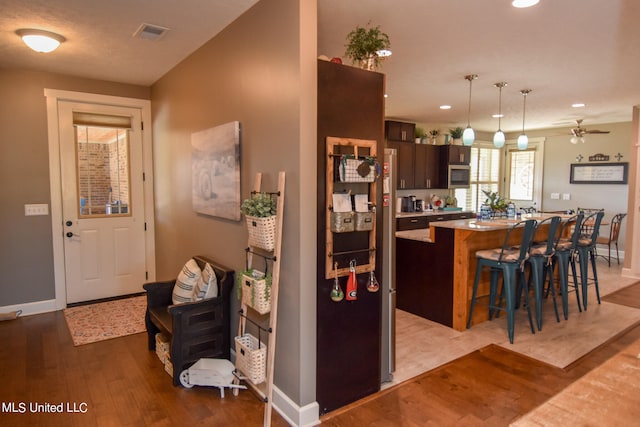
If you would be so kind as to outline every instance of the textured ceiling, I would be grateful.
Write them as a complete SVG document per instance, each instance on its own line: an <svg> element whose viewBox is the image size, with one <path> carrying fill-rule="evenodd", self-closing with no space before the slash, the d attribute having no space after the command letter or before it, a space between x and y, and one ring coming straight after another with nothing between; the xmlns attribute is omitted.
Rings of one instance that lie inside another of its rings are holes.
<svg viewBox="0 0 640 427"><path fill-rule="evenodd" d="M526 128L569 127L575 119L584 118L583 126L589 129L598 124L631 120L632 106L640 103L640 85L636 76L640 66L640 24L640 0L541 0L538 5L528 9L512 9L509 0L318 0L318 53L330 56L343 56L347 33L358 25L377 24L390 36L393 54L380 68L387 76L387 116L441 126L466 125L469 87L464 75L474 73L480 76L472 85L471 123L476 129L489 131L497 129L497 119L490 117L498 110L498 90L492 84L501 81L509 82L503 93L502 130L515 132L522 127L522 97L519 89L534 89L527 99ZM113 0L104 2L80 0L0 0L0 67L40 70L91 78L149 86L254 4L256 0L187 0L179 2L164 0ZM37 54L26 49L14 32L29 26L63 34L68 40L53 55ZM171 28L164 38L156 42L131 37L142 22ZM438 106L445 103L454 106L450 111L439 110ZM573 102L585 102L585 109L571 108Z"/></svg>

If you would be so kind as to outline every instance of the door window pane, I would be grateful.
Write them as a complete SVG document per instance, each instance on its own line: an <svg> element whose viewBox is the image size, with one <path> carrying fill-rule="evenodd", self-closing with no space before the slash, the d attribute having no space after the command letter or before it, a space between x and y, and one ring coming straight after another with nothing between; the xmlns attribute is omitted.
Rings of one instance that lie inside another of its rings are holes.
<svg viewBox="0 0 640 427"><path fill-rule="evenodd" d="M79 217L83 218L99 215L130 215L131 208L130 204L129 147L129 130L124 128L76 125L77 169L78 206Z"/></svg>

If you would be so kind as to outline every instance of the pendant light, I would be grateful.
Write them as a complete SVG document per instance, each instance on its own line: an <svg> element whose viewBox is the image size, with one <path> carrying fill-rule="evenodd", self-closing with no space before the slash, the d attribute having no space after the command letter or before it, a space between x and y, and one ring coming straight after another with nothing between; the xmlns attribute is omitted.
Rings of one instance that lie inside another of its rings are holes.
<svg viewBox="0 0 640 427"><path fill-rule="evenodd" d="M471 146L475 139L475 134L473 129L471 128L470 123L471 99L472 81L478 78L478 74L465 75L465 79L469 81L469 92L468 115L468 123L467 127L464 131L462 137L463 145L467 146Z"/></svg>
<svg viewBox="0 0 640 427"><path fill-rule="evenodd" d="M499 82L494 84L494 86L499 88L499 109L498 116L499 122L498 129L495 133L493 139L494 146L497 148L501 148L504 146L506 138L504 133L501 129L501 119L502 115L501 110L501 93L503 87L507 86L507 82Z"/></svg>
<svg viewBox="0 0 640 427"><path fill-rule="evenodd" d="M533 90L531 89L524 89L519 92L523 95L523 119L522 134L518 137L517 142L517 147L519 150L523 150L527 149L528 145L528 138L525 132L525 124L526 102L526 98L528 94Z"/></svg>

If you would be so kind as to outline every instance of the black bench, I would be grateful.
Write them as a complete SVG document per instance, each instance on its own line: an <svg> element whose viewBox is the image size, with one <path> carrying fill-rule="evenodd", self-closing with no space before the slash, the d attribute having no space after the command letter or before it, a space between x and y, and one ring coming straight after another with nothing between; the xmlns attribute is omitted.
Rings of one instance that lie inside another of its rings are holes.
<svg viewBox="0 0 640 427"><path fill-rule="evenodd" d="M211 358L230 359L230 297L234 283L234 271L218 264L214 261L202 256L195 256L194 259L202 270L207 262L212 266L217 278L218 288L218 297L195 302L173 305L172 296L175 279L170 281L146 283L143 287L147 293L147 306L145 321L148 337L148 350L155 350L157 333L162 332L170 341L170 356L173 367L173 385L180 385L179 374L201 358Z"/></svg>

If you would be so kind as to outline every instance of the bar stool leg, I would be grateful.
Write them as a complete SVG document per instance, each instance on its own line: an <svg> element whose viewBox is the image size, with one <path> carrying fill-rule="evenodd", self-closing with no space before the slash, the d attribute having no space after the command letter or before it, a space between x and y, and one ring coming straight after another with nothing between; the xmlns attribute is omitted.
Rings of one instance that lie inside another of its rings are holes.
<svg viewBox="0 0 640 427"><path fill-rule="evenodd" d="M588 252L590 253L590 260L591 262L595 288L598 304L601 304L600 296L599 291L599 287L597 274L596 261L597 255L595 251L596 250Z"/></svg>
<svg viewBox="0 0 640 427"><path fill-rule="evenodd" d="M557 255L553 262L553 266L558 265L558 274L560 281L560 289L562 300L563 311L564 319L568 320L568 255L570 254L563 252L555 254ZM556 269L552 267L552 275L554 269Z"/></svg>
<svg viewBox="0 0 640 427"><path fill-rule="evenodd" d="M514 341L515 306L514 308L515 302L515 294L514 296L515 291L514 287L515 283L515 279L511 268L507 267L503 268L504 282L503 288L506 300L507 321L508 333L509 340L512 345ZM530 309L529 305L528 307L529 311Z"/></svg>
<svg viewBox="0 0 640 427"><path fill-rule="evenodd" d="M576 254L575 251L570 260L571 267L574 281L574 286L576 297L577 303L579 310L579 312L582 312L581 301L580 296L579 287L577 279L577 274L576 270L575 259Z"/></svg>
<svg viewBox="0 0 640 427"><path fill-rule="evenodd" d="M579 263L582 293L582 297L583 307L585 311L587 310L588 300L588 274L589 258L589 254L586 248L579 247L578 250Z"/></svg>

